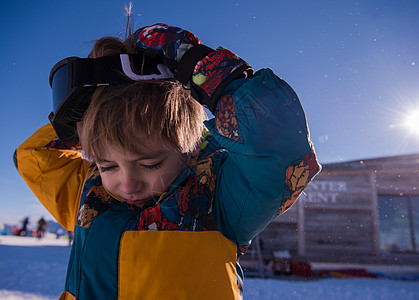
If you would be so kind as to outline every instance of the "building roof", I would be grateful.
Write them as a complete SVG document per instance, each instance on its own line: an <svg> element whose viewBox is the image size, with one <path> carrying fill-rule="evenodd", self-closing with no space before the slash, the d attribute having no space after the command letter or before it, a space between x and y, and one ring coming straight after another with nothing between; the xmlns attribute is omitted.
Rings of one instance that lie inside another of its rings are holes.
<svg viewBox="0 0 419 300"><path fill-rule="evenodd" d="M369 171L375 170L375 171L392 169L390 170L401 169L416 170L416 172L419 172L419 153L415 153L413 154L376 158L359 160L344 162L325 164L323 166L323 171L344 170L348 171L351 170L356 171L360 171L364 170Z"/></svg>

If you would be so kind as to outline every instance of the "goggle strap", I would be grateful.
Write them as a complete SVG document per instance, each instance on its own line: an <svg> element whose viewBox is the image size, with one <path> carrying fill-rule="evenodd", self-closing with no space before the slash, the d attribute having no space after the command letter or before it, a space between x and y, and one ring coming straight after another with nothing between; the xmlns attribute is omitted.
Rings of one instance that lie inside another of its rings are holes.
<svg viewBox="0 0 419 300"><path fill-rule="evenodd" d="M134 73L131 67L130 56L133 60L133 63L138 65L142 62L140 56L136 55L121 54L119 55L100 57L95 59L85 58L76 59L69 62L69 66L73 70L69 73L73 75L71 81L73 87L78 86L85 86L106 84L130 82L130 80L136 81L143 80L173 78L173 74L168 67L162 64L157 65L157 70L161 73L141 75Z"/></svg>
<svg viewBox="0 0 419 300"><path fill-rule="evenodd" d="M73 78L69 79L72 87L90 85L95 85L109 83L120 82L123 78L122 74L122 69L120 63L119 56L108 56L94 59L84 58L76 59L69 62L70 73ZM124 81L127 82L126 78Z"/></svg>
<svg viewBox="0 0 419 300"><path fill-rule="evenodd" d="M157 68L160 72L160 74L155 74L141 75L137 74L132 71L130 62L129 57L127 54L120 54L120 59L123 72L123 73L131 79L137 81L142 80L161 79L174 78L173 74L167 66L163 64L159 64L158 63Z"/></svg>

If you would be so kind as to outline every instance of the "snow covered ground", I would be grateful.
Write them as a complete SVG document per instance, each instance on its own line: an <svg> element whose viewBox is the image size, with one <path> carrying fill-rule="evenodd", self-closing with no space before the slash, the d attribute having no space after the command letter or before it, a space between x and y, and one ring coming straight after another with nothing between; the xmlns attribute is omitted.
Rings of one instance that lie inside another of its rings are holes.
<svg viewBox="0 0 419 300"><path fill-rule="evenodd" d="M29 237L0 236L0 299L31 299L36 300L57 299L63 290L67 261L70 251L67 240L49 237L41 240ZM306 281L246 278L244 289L244 300L268 300L279 299L283 300L314 299L348 299L352 300L361 299L419 299L419 281L402 281L379 279L326 279Z"/></svg>

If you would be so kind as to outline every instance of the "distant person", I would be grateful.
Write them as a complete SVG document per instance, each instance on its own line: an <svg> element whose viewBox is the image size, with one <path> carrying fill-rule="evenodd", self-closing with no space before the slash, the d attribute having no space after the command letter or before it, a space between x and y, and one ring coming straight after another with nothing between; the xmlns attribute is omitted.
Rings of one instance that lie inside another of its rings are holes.
<svg viewBox="0 0 419 300"><path fill-rule="evenodd" d="M46 226L47 228L47 223L43 217L41 217L38 222L37 233L37 238L40 239L44 237Z"/></svg>
<svg viewBox="0 0 419 300"><path fill-rule="evenodd" d="M18 171L43 204L64 228L75 232L63 299L232 299L241 299L243 273L237 260L247 249L253 237L263 230L273 218L289 209L309 182L320 170L309 135L305 115L298 98L292 88L269 69L263 69L254 74L250 65L227 49L206 47L191 32L165 24L156 24L138 29L124 40L108 37L101 38L96 42L88 59L68 58L55 65L50 75L53 91L54 111L50 116L51 123L38 130L15 151ZM202 104L216 116L203 124L205 117Z"/></svg>
<svg viewBox="0 0 419 300"><path fill-rule="evenodd" d="M28 231L27 227L29 222L29 217L25 217L22 222L22 226L18 233L19 236L26 236L27 234L27 229Z"/></svg>
<svg viewBox="0 0 419 300"><path fill-rule="evenodd" d="M67 231L68 242L69 246L71 246L73 242L74 236L74 232L72 231Z"/></svg>

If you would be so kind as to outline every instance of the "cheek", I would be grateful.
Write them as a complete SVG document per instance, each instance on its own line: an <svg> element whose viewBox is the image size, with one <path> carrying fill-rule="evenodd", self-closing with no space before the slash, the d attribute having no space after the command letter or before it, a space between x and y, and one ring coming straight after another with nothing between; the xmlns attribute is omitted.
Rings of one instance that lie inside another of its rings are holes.
<svg viewBox="0 0 419 300"><path fill-rule="evenodd" d="M178 177L185 168L185 164L183 163L177 163L170 165L170 167L166 169L168 170L166 171L162 171L150 177L150 181L149 181L151 188L152 186L153 191L166 192L175 179Z"/></svg>
<svg viewBox="0 0 419 300"><path fill-rule="evenodd" d="M117 186L114 179L110 174L103 173L99 176L101 176L102 183L105 188L110 192L114 194L116 193L116 186Z"/></svg>
<svg viewBox="0 0 419 300"><path fill-rule="evenodd" d="M152 193L161 193L166 192L171 182L168 174L162 173L157 173L159 174L154 174L148 177L147 184L151 189Z"/></svg>

